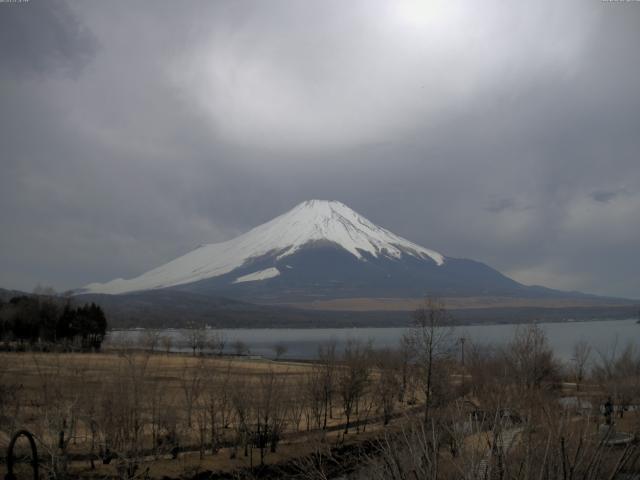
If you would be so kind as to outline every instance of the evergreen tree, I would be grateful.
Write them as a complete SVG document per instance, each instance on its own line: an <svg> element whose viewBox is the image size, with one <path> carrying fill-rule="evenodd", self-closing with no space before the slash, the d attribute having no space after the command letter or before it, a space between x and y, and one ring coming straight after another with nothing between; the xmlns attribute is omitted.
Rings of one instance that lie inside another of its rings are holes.
<svg viewBox="0 0 640 480"><path fill-rule="evenodd" d="M49 342L54 343L67 342L85 350L99 350L106 334L107 326L107 320L102 308L94 303L73 307L68 302L63 306L52 296L21 296L12 298L9 302L0 304L0 338L12 338L21 342Z"/></svg>

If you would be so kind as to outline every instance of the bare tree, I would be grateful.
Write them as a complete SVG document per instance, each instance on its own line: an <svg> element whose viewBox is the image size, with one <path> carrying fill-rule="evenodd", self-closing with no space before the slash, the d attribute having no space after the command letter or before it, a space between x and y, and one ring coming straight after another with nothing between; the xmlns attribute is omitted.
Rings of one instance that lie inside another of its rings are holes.
<svg viewBox="0 0 640 480"><path fill-rule="evenodd" d="M172 336L168 335L163 335L160 340L161 343L164 351L167 355L172 352L171 351L173 343L173 339Z"/></svg>
<svg viewBox="0 0 640 480"><path fill-rule="evenodd" d="M559 365L554 357L552 349L542 328L534 324L517 327L513 340L507 346L505 353L508 367L513 381L526 389L539 388L546 382L551 382L557 380Z"/></svg>
<svg viewBox="0 0 640 480"><path fill-rule="evenodd" d="M228 427L230 420L232 406L231 401L231 362L229 361L221 372L213 369L208 369L204 390L203 401L208 414L208 422L209 440L211 445L212 453L216 453L218 451L224 429Z"/></svg>
<svg viewBox="0 0 640 480"><path fill-rule="evenodd" d="M358 414L361 399L365 392L369 382L371 369L370 364L371 347L370 344L364 344L355 340L348 340L343 355L343 364L338 368L337 377L338 390L342 401L343 411L345 418L345 426L344 433L348 433L351 419L353 413Z"/></svg>
<svg viewBox="0 0 640 480"><path fill-rule="evenodd" d="M576 390L580 391L580 386L584 379L587 370L587 366L591 352L591 346L584 340L579 340L574 346L571 361L573 374L576 384Z"/></svg>
<svg viewBox="0 0 640 480"><path fill-rule="evenodd" d="M300 431L300 426L304 412L309 408L306 393L305 375L301 375L297 377L297 381L290 385L288 388L289 395L287 396L288 404L288 423L292 428L293 431L298 432Z"/></svg>
<svg viewBox="0 0 640 480"><path fill-rule="evenodd" d="M487 413L488 421L471 420L460 422L468 415L463 406L456 404L447 415L448 421L431 422L428 428L421 422L406 422L399 431L385 431L361 461L362 466L352 478L373 480L438 479L446 480L531 479L566 480L570 479L625 478L637 469L640 453L637 445L613 449L598 437L591 434L588 418L573 418L543 404L537 404L536 418L542 418L536 425L536 434L528 437L521 434L522 427L512 425L499 410ZM312 472L318 468L309 461L305 466ZM305 478L324 478L309 472ZM446 448L453 436L455 448Z"/></svg>
<svg viewBox="0 0 640 480"><path fill-rule="evenodd" d="M273 350L275 355L275 359L278 360L286 353L288 349L286 345L282 342L278 342L273 346Z"/></svg>
<svg viewBox="0 0 640 480"><path fill-rule="evenodd" d="M286 402L284 401L285 389L284 380L285 376L277 374L272 368L268 372L260 376L254 396L252 421L254 442L259 449L260 453L260 463L263 465L267 447L270 446L270 451L275 452L283 430L286 417Z"/></svg>
<svg viewBox="0 0 640 480"><path fill-rule="evenodd" d="M235 352L235 354L239 356L247 354L249 351L249 349L246 343L238 339L238 340L234 341L232 345L232 347Z"/></svg>
<svg viewBox="0 0 640 480"><path fill-rule="evenodd" d="M213 329L208 332L206 339L206 348L214 354L219 356L223 354L224 349L226 345L226 340L224 334L218 330Z"/></svg>
<svg viewBox="0 0 640 480"><path fill-rule="evenodd" d="M375 382L373 392L373 397L379 410L382 412L384 425L387 425L391 419L395 409L395 404L398 397L398 391L402 385L401 379L398 376L398 370L397 365L399 357L396 353L389 350L383 350L376 353L375 358L376 371Z"/></svg>
<svg viewBox="0 0 640 480"><path fill-rule="evenodd" d="M492 411L501 409L507 403L506 394L508 392L509 376L508 366L505 356L501 350L491 346L471 343L467 349L467 353L466 370L470 376L469 386L472 394L483 407L485 410Z"/></svg>
<svg viewBox="0 0 640 480"><path fill-rule="evenodd" d="M162 411L170 408L166 401L166 395L162 394L160 383L156 381L153 381L148 383L146 391L146 410L148 417L148 429L150 429L152 450L157 458L160 453L161 433L161 421Z"/></svg>
<svg viewBox="0 0 640 480"><path fill-rule="evenodd" d="M398 390L398 401L404 403L411 384L410 377L411 373L412 345L410 337L406 335L403 335L400 340L399 348L397 354L397 365L400 382Z"/></svg>
<svg viewBox="0 0 640 480"><path fill-rule="evenodd" d="M319 377L319 386L322 392L324 417L323 422L323 428L326 429L327 427L328 418L332 418L333 406L333 392L335 387L336 365L336 341L332 339L318 347L318 362L320 366Z"/></svg>
<svg viewBox="0 0 640 480"><path fill-rule="evenodd" d="M237 378L231 386L231 403L233 406L235 416L235 420L234 424L236 432L236 439L234 443L234 447L231 451L231 456L233 459L236 455L236 450L238 446L244 447L244 457L249 456L251 429L251 418L253 407L253 398L247 394L249 386L248 387L244 378Z"/></svg>
<svg viewBox="0 0 640 480"><path fill-rule="evenodd" d="M204 372L205 370L203 360L198 361L195 365L193 365L185 359L180 377L180 384L184 399L187 422L188 427L191 428L192 424L193 411L197 401L202 393L204 376Z"/></svg>
<svg viewBox="0 0 640 480"><path fill-rule="evenodd" d="M318 366L314 366L304 377L304 385L307 408L307 430L311 429L311 422L317 428L321 428L323 415L326 423L326 411L328 404L326 393L326 386L323 382L325 379L325 370Z"/></svg>
<svg viewBox="0 0 640 480"><path fill-rule="evenodd" d="M95 418L98 434L101 439L101 456L106 464L115 458L118 475L122 478L133 479L140 473L139 468L144 455L143 442L145 426L145 416L144 407L147 403L146 398L149 393L147 378L149 361L150 356L148 352L141 353L125 350L120 353L117 369L112 380L101 385L102 392L97 405Z"/></svg>
<svg viewBox="0 0 640 480"><path fill-rule="evenodd" d="M160 344L161 334L160 330L149 329L145 329L140 339L140 343L143 348L149 350L153 354Z"/></svg>
<svg viewBox="0 0 640 480"><path fill-rule="evenodd" d="M194 402L194 409L195 427L194 429L197 435L199 455L200 461L204 458L207 440L209 437L210 428L215 424L215 418L210 418L212 411L210 408L210 398L207 398L207 386L203 385L203 390L202 394L198 395Z"/></svg>
<svg viewBox="0 0 640 480"><path fill-rule="evenodd" d="M424 421L426 426L428 422L434 387L434 379L440 375L435 366L450 355L452 347L452 320L444 304L441 300L433 298L426 298L423 306L415 311L413 316L414 324L406 337L408 343L412 348L416 364L419 370L419 376L425 400Z"/></svg>
<svg viewBox="0 0 640 480"><path fill-rule="evenodd" d="M599 358L595 363L593 369L593 375L614 403L613 409L618 411L620 417L622 418L629 404L635 399L640 398L640 354L634 344L628 344L621 352L617 350L617 340L613 347L607 352L599 352Z"/></svg>
<svg viewBox="0 0 640 480"><path fill-rule="evenodd" d="M44 356L39 354L33 354L32 359L38 375L38 387L36 405L39 405L39 413L40 421L36 433L42 441L41 445L49 458L49 475L53 478L65 478L67 474L67 464L68 448L73 437L80 417L80 393L75 387L73 390L66 388L63 375L64 367L63 360L59 354L48 354ZM86 371L85 364L80 364L70 372L75 377L70 385L82 385Z"/></svg>
<svg viewBox="0 0 640 480"><path fill-rule="evenodd" d="M21 420L22 412L26 405L23 397L24 389L23 383L9 377L8 371L9 367L8 362L0 361L0 431L9 432L15 431Z"/></svg>
<svg viewBox="0 0 640 480"><path fill-rule="evenodd" d="M182 335L187 345L192 351L193 357L198 352L202 353L207 341L207 332L203 326L197 326L191 323L190 323L184 331L183 329Z"/></svg>

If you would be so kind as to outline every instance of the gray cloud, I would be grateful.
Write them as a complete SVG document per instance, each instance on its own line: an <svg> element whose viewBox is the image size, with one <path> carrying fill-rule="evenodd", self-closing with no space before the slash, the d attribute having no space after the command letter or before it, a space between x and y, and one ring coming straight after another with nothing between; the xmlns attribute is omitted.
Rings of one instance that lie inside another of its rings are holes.
<svg viewBox="0 0 640 480"><path fill-rule="evenodd" d="M603 203L608 203L610 202L622 194L626 193L626 189L617 189L615 190L598 190L591 193L590 196L595 201Z"/></svg>
<svg viewBox="0 0 640 480"><path fill-rule="evenodd" d="M633 3L543 2L505 6L504 2L432 2L424 9L419 1L306 3L278 1L263 5L252 2L105 2L49 3L32 1L26 4L0 4L0 34L23 41L3 41L0 52L2 173L0 180L0 286L31 289L38 282L64 289L92 282L136 275L205 242L225 240L310 198L338 199L394 232L449 255L480 259L524 282L639 298L640 272L638 211L640 184L640 97L637 84L640 6Z"/></svg>
<svg viewBox="0 0 640 480"><path fill-rule="evenodd" d="M488 205L485 209L489 212L499 214L506 211L518 211L522 212L534 208L534 207L527 205L521 205L516 198L491 198Z"/></svg>
<svg viewBox="0 0 640 480"><path fill-rule="evenodd" d="M26 3L14 3L6 2L0 5L0 56L2 60L4 73L43 75L52 71L61 71L66 74L77 75L95 54L98 46L95 38L79 21L76 15L63 0L32 0Z"/></svg>

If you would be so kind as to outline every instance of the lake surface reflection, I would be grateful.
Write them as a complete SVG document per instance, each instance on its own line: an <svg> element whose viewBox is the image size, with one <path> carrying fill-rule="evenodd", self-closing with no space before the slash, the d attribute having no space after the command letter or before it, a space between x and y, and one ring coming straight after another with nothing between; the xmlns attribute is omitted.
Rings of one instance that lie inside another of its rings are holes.
<svg viewBox="0 0 640 480"><path fill-rule="evenodd" d="M275 345L279 344L285 347L286 351L281 358L298 359L312 359L316 357L319 345L334 340L340 350L349 339L372 342L375 348L396 347L408 328L390 327L388 328L347 328L273 329L263 328L241 329L221 329L226 345L225 350L232 354L234 342L240 341L247 345L251 354L271 358L275 357ZM637 343L640 339L640 326L634 318L626 320L601 320L584 322L540 323L547 335L550 344L560 359L570 360L574 343L584 339L592 346L594 355L611 351L615 348L620 350L630 343ZM452 334L453 340L463 338L475 344L493 345L500 346L512 339L518 324L502 324L500 325L472 325L455 327ZM109 332L107 340L115 343L124 339L135 342L144 334L139 330ZM174 350L187 350L183 329L166 329L161 334L173 337Z"/></svg>

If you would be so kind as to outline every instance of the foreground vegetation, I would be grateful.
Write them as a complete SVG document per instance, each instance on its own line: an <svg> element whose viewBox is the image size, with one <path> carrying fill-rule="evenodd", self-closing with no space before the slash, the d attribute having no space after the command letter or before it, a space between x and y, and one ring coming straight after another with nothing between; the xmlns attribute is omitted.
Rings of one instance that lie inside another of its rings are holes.
<svg viewBox="0 0 640 480"><path fill-rule="evenodd" d="M321 346L314 364L253 360L242 356L200 355L195 340L191 355L160 353L157 338L149 335L144 344L98 353L3 353L0 358L0 446L4 452L12 432L25 427L36 435L42 468L50 478L88 477L95 478L296 478L319 479L339 477L385 479L433 478L454 479L514 478L581 479L617 478L639 468L636 438L640 430L640 417L635 407L640 401L640 356L634 347L608 352L593 352L585 343L577 343L572 361L563 365L555 359L542 330L535 326L521 327L509 345L500 349L457 341L446 311L435 301L415 313L415 326L395 351L375 351L369 344L353 341L340 353L332 343Z"/></svg>

